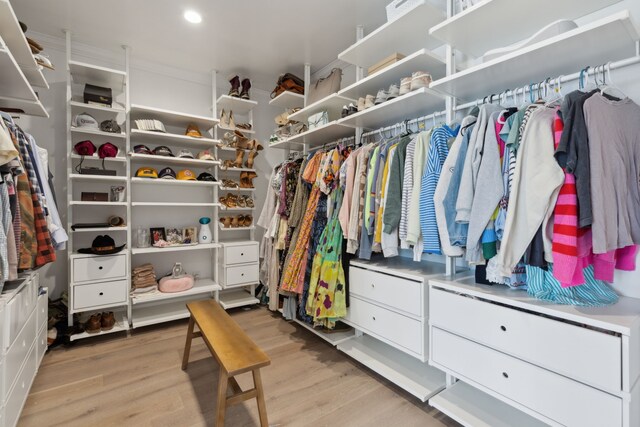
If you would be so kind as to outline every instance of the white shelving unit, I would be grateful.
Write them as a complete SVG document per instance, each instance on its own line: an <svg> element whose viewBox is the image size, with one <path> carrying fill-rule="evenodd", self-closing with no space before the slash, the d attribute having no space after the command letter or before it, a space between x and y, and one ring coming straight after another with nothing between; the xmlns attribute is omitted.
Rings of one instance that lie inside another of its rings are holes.
<svg viewBox="0 0 640 427"><path fill-rule="evenodd" d="M355 337L355 329L350 329L345 331L337 332L325 332L319 329L314 328L310 325L296 318L292 320L305 329L309 331L323 340L335 346L336 346Z"/></svg>
<svg viewBox="0 0 640 427"><path fill-rule="evenodd" d="M115 106L111 107L93 104L90 104L78 101L71 101L69 105L73 108L74 112L81 112L86 110L91 111L97 111L101 112L112 113L115 115L119 114L123 114L127 111L125 109Z"/></svg>
<svg viewBox="0 0 640 427"><path fill-rule="evenodd" d="M219 291L221 288L216 282L208 278L196 279L194 286L189 290L174 294L168 293L164 293L157 291L153 291L146 293L136 295L132 295L131 299L133 305L169 300L175 298L176 296L180 298L188 297L197 295L210 294Z"/></svg>
<svg viewBox="0 0 640 427"><path fill-rule="evenodd" d="M212 117L188 114L176 111L162 109L134 104L132 104L130 112L131 120L144 119L154 119L159 120L166 126L182 128L186 124L192 123L198 126L201 132L205 132L209 133L219 121Z"/></svg>
<svg viewBox="0 0 640 427"><path fill-rule="evenodd" d="M105 331L100 330L94 333L83 332L71 335L70 337L70 341L76 341L82 339L94 337L107 335L120 332L125 332L129 330L129 321L125 314L121 312L115 312L114 314L116 317L116 322L113 328L109 330Z"/></svg>
<svg viewBox="0 0 640 427"><path fill-rule="evenodd" d="M296 108L300 108L304 107L304 103L305 97L303 95L288 91L284 91L279 95L271 100L268 104L274 106L284 109L290 108L291 109Z"/></svg>
<svg viewBox="0 0 640 427"><path fill-rule="evenodd" d="M83 127L77 127L71 126L69 130L73 133L92 136L90 135L100 136L104 137L108 139L126 139L126 135L124 132L118 133L113 133L101 131L100 130Z"/></svg>
<svg viewBox="0 0 640 427"><path fill-rule="evenodd" d="M258 304L259 300L246 290L241 289L224 292L225 293L221 294L220 303L225 310L229 309Z"/></svg>
<svg viewBox="0 0 640 427"><path fill-rule="evenodd" d="M179 245L163 247L134 248L131 251L132 255L145 254L156 254L174 252L205 250L215 249L221 246L215 242L210 244L197 244Z"/></svg>
<svg viewBox="0 0 640 427"><path fill-rule="evenodd" d="M202 149L209 149L220 141L213 139L204 137L202 138L196 138L179 134L156 132L137 129L131 129L131 136L141 143L146 143L151 142L158 145L163 144L172 143L176 145L181 145L187 147L202 147Z"/></svg>

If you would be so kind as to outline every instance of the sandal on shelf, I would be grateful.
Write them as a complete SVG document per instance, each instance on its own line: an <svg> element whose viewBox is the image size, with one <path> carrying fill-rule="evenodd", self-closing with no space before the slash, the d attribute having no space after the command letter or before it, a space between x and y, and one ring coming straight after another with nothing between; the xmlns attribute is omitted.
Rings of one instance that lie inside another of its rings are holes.
<svg viewBox="0 0 640 427"><path fill-rule="evenodd" d="M237 206L240 207L244 208L247 207L246 200L247 196L243 195L239 195L237 199Z"/></svg>
<svg viewBox="0 0 640 427"><path fill-rule="evenodd" d="M230 217L231 223L231 227L234 228L238 228L239 226L239 219L236 215L236 217Z"/></svg>
<svg viewBox="0 0 640 427"><path fill-rule="evenodd" d="M253 140L249 141L249 149L252 150L257 151L261 151L265 148L259 142L259 141L255 139L251 139Z"/></svg>
<svg viewBox="0 0 640 427"><path fill-rule="evenodd" d="M233 161L228 159L229 160L224 160L223 165L222 163L222 167L223 169L234 168L235 166L235 165Z"/></svg>
<svg viewBox="0 0 640 427"><path fill-rule="evenodd" d="M231 193L228 193L226 197L227 202L226 205L229 208L234 208L238 206L238 196Z"/></svg>
<svg viewBox="0 0 640 427"><path fill-rule="evenodd" d="M234 181L227 179L223 179L222 182L224 187L227 188L238 188L238 183L237 183Z"/></svg>
<svg viewBox="0 0 640 427"><path fill-rule="evenodd" d="M247 207L250 208L255 208L253 199L248 196L245 196L245 202Z"/></svg>
<svg viewBox="0 0 640 427"><path fill-rule="evenodd" d="M244 130L250 130L252 129L252 125L248 123L240 123L236 125L236 128Z"/></svg>
<svg viewBox="0 0 640 427"><path fill-rule="evenodd" d="M252 225L253 217L252 215L245 215L244 218L244 227L249 227Z"/></svg>
<svg viewBox="0 0 640 427"><path fill-rule="evenodd" d="M224 228L229 228L231 223L232 218L230 217L221 217L219 220L223 225Z"/></svg>
<svg viewBox="0 0 640 427"><path fill-rule="evenodd" d="M219 196L219 201L223 206L227 206L227 197L225 196L221 196L220 198Z"/></svg>

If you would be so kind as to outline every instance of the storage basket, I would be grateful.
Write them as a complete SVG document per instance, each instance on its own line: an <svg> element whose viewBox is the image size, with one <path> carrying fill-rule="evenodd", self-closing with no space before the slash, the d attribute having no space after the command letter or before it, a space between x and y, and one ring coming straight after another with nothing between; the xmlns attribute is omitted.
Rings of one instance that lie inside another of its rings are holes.
<svg viewBox="0 0 640 427"><path fill-rule="evenodd" d="M395 20L407 13L418 6L424 4L425 0L393 0L390 4L386 6L387 21L390 22Z"/></svg>

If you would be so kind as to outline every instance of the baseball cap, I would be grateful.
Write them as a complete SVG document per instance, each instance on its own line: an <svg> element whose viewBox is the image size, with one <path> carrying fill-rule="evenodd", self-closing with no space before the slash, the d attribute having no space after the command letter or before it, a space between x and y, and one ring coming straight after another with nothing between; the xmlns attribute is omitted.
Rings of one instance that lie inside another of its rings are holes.
<svg viewBox="0 0 640 427"><path fill-rule="evenodd" d="M176 174L173 169L169 168L171 167L166 167L161 170L158 176L161 179L176 179Z"/></svg>
<svg viewBox="0 0 640 427"><path fill-rule="evenodd" d="M137 170L135 175L136 177L151 178L158 178L158 174L156 169L151 167L142 167Z"/></svg>
<svg viewBox="0 0 640 427"><path fill-rule="evenodd" d="M178 172L177 177L178 180L183 180L196 181L196 179L195 175L192 171L188 169L185 169Z"/></svg>
<svg viewBox="0 0 640 427"><path fill-rule="evenodd" d="M111 158L116 157L116 156L118 152L118 148L113 144L109 142L106 142L99 147L98 151L98 155L101 159L106 158Z"/></svg>
<svg viewBox="0 0 640 427"><path fill-rule="evenodd" d="M198 138L202 138L202 135L197 125L193 123L192 123L188 125L186 130L185 135L192 137Z"/></svg>
<svg viewBox="0 0 640 427"><path fill-rule="evenodd" d="M204 150L200 152L199 152L197 156L197 159L202 160L215 160L215 158L211 152L210 150Z"/></svg>
<svg viewBox="0 0 640 427"><path fill-rule="evenodd" d="M198 181L203 181L216 182L216 181L215 177L211 174L207 172L202 172L197 178Z"/></svg>
<svg viewBox="0 0 640 427"><path fill-rule="evenodd" d="M82 156L91 156L96 152L96 148L94 144L90 141L89 140L85 140L77 143L74 147L76 153Z"/></svg>
<svg viewBox="0 0 640 427"><path fill-rule="evenodd" d="M134 153L138 154L142 154L151 155L153 154L151 150L145 145L140 144L135 146L134 147Z"/></svg>
<svg viewBox="0 0 640 427"><path fill-rule="evenodd" d="M152 119L139 119L134 121L138 129L148 131L154 131L166 133L166 130L163 123L161 121Z"/></svg>
<svg viewBox="0 0 640 427"><path fill-rule="evenodd" d="M87 113L81 113L74 117L72 125L76 127L85 128L91 128L97 130L99 130L98 122L95 118Z"/></svg>
<svg viewBox="0 0 640 427"><path fill-rule="evenodd" d="M112 120L106 120L100 123L100 130L111 133L121 133L121 129L116 120L110 119Z"/></svg>
<svg viewBox="0 0 640 427"><path fill-rule="evenodd" d="M172 152L167 146L158 146L153 150L153 154L156 155L161 156L174 157L174 156Z"/></svg>
<svg viewBox="0 0 640 427"><path fill-rule="evenodd" d="M177 158L187 158L194 159L193 153L188 150L184 149L182 149L178 154Z"/></svg>

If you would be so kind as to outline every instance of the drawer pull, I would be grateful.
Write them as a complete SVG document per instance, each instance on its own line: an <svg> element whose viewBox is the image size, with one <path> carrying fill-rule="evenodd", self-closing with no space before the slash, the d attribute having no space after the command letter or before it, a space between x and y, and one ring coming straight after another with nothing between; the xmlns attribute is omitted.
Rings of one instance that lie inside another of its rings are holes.
<svg viewBox="0 0 640 427"><path fill-rule="evenodd" d="M239 254L242 256L244 256L244 253Z"/></svg>
<svg viewBox="0 0 640 427"><path fill-rule="evenodd" d="M103 268L103 266L99 266L99 268L97 269L102 270Z"/></svg>
<svg viewBox="0 0 640 427"><path fill-rule="evenodd" d="M507 328L503 325L502 326L501 324L500 329L505 332L507 331Z"/></svg>
<svg viewBox="0 0 640 427"><path fill-rule="evenodd" d="M103 296L103 292L100 292L99 295L102 296Z"/></svg>
<svg viewBox="0 0 640 427"><path fill-rule="evenodd" d="M508 379L509 377L509 375L505 372L502 373L503 377Z"/></svg>
<svg viewBox="0 0 640 427"><path fill-rule="evenodd" d="M241 273L241 276L244 276L244 273Z"/></svg>
<svg viewBox="0 0 640 427"><path fill-rule="evenodd" d="M372 316L372 318L375 322L376 319L375 316Z"/></svg>
<svg viewBox="0 0 640 427"><path fill-rule="evenodd" d="M375 284L372 283L371 286L373 288L375 288Z"/></svg>

